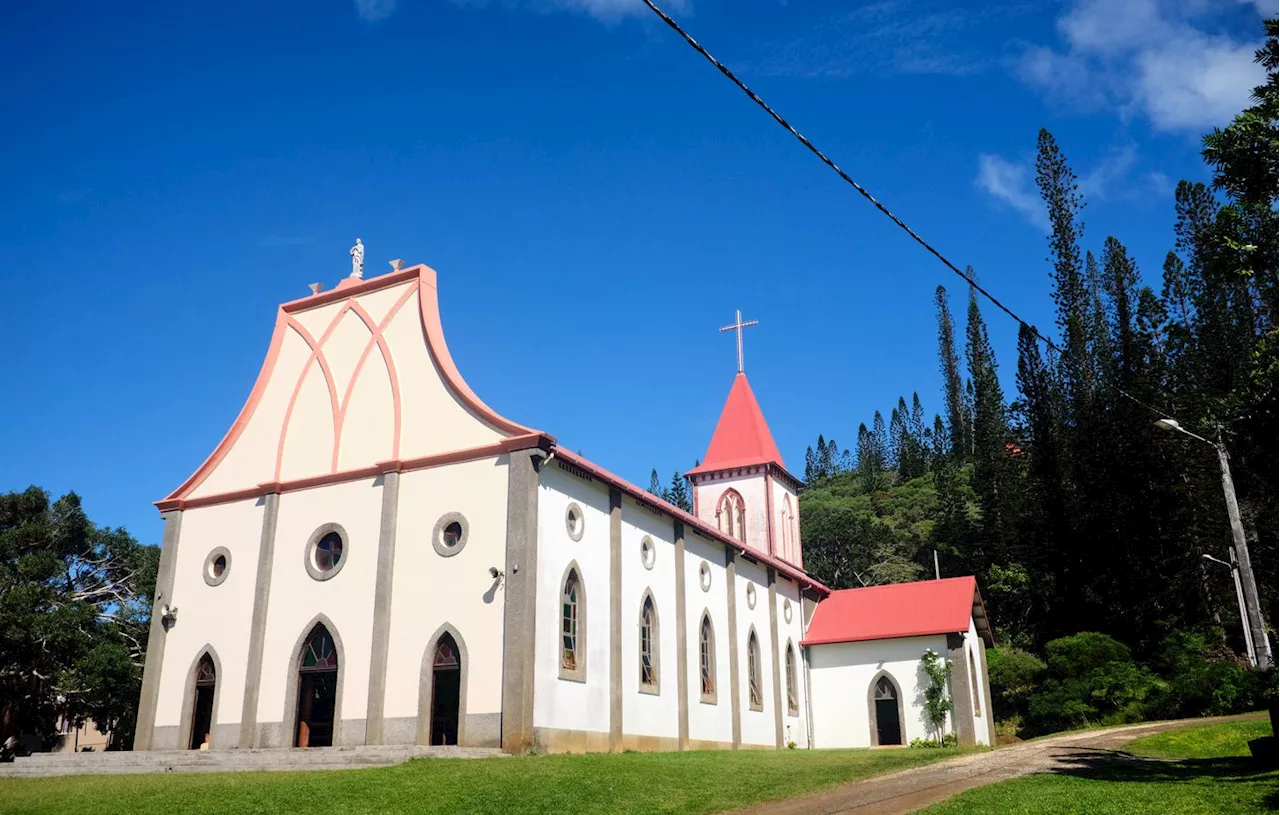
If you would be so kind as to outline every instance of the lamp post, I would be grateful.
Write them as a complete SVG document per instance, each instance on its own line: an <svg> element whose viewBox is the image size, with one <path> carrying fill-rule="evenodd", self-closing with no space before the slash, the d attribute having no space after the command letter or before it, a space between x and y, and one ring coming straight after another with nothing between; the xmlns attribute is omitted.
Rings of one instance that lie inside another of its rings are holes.
<svg viewBox="0 0 1280 815"><path fill-rule="evenodd" d="M1257 658L1251 630L1249 623L1234 549L1229 549L1230 562L1225 561L1208 554L1202 554L1203 559L1225 566L1231 570L1235 587L1247 654L1251 667L1257 668Z"/></svg>
<svg viewBox="0 0 1280 815"><path fill-rule="evenodd" d="M1213 442L1183 428L1176 419L1162 418L1155 422L1156 427L1165 431L1177 431L1215 448L1221 472L1221 479L1233 541L1233 549L1236 561L1236 571L1246 613L1248 634L1245 641L1251 640L1255 644L1256 667L1266 670L1273 664L1271 649L1264 629L1257 589L1246 544L1244 532L1229 466L1227 450L1220 440ZM1261 643L1261 649L1256 648L1257 643Z"/></svg>

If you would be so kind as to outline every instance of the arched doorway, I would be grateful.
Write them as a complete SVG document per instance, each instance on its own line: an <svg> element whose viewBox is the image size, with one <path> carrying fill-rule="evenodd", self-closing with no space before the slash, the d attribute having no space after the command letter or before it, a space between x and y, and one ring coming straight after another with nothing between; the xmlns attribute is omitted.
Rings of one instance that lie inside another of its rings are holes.
<svg viewBox="0 0 1280 815"><path fill-rule="evenodd" d="M199 660L196 669L193 691L191 726L188 749L199 749L211 741L216 684L216 668L210 654L204 653Z"/></svg>
<svg viewBox="0 0 1280 815"><path fill-rule="evenodd" d="M437 642L432 665L432 686L430 708L430 745L458 745L461 683L461 658L457 644L449 633L444 633Z"/></svg>
<svg viewBox="0 0 1280 815"><path fill-rule="evenodd" d="M896 686L889 676L881 675L875 682L872 689L872 726L873 746L903 745L900 695Z"/></svg>
<svg viewBox="0 0 1280 815"><path fill-rule="evenodd" d="M323 624L316 624L303 646L298 671L297 713L294 740L295 747L327 747L333 745L338 677L338 655L332 636Z"/></svg>

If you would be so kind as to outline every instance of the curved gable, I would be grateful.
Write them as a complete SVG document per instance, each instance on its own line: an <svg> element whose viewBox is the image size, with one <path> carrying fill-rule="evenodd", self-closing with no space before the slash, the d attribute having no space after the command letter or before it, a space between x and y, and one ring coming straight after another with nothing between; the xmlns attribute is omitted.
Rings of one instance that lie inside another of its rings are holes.
<svg viewBox="0 0 1280 815"><path fill-rule="evenodd" d="M344 280L337 289L283 304L278 311L275 329L265 363L241 413L213 453L184 484L159 503L162 509L179 507L189 500L209 501L255 493L264 485L339 480L397 467L401 463L495 445L514 438L541 434L501 416L482 402L461 377L444 341L434 270L422 265L364 281Z"/></svg>

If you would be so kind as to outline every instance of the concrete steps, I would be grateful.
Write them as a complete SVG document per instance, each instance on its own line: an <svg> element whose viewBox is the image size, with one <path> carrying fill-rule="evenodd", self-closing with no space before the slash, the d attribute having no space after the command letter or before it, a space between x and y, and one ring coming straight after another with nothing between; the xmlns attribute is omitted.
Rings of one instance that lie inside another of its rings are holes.
<svg viewBox="0 0 1280 815"><path fill-rule="evenodd" d="M486 748L403 746L371 746L298 749L245 749L125 752L39 753L0 765L0 777L41 777L75 775L273 771L348 769L395 765L412 758L489 758L506 756L501 750Z"/></svg>

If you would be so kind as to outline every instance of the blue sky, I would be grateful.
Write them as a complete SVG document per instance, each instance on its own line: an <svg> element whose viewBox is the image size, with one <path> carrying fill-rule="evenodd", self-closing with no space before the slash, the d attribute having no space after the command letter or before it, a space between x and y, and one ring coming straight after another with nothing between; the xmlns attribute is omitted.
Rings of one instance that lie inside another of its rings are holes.
<svg viewBox="0 0 1280 815"><path fill-rule="evenodd" d="M220 440L248 394L270 337L275 305L344 276L355 236L364 238L371 273L393 257L438 269L445 331L460 370L487 403L640 483L701 457L735 370L733 339L716 331L739 309L762 324L746 333L747 371L790 469L802 471L804 448L821 432L851 446L859 423L918 390L930 414L940 406L932 293L942 282L962 313L961 289L947 271L854 194L633 0L392 0L113 4L50 1L10 7L0 43L7 97L0 134L0 281L4 284L0 489L78 490L92 518L157 542L161 526L152 504L187 477ZM1035 323L1051 325L1046 243L1031 170L1038 127L1052 129L1083 182L1089 247L1113 233L1129 246L1150 281L1172 243L1172 185L1180 178L1205 179L1197 138L1241 108L1260 74L1251 61L1265 3L1150 1L974 4L921 0L842 4L804 0L683 0L669 9L697 37L883 201ZM1015 325L987 310L1007 386L1012 391Z"/></svg>

